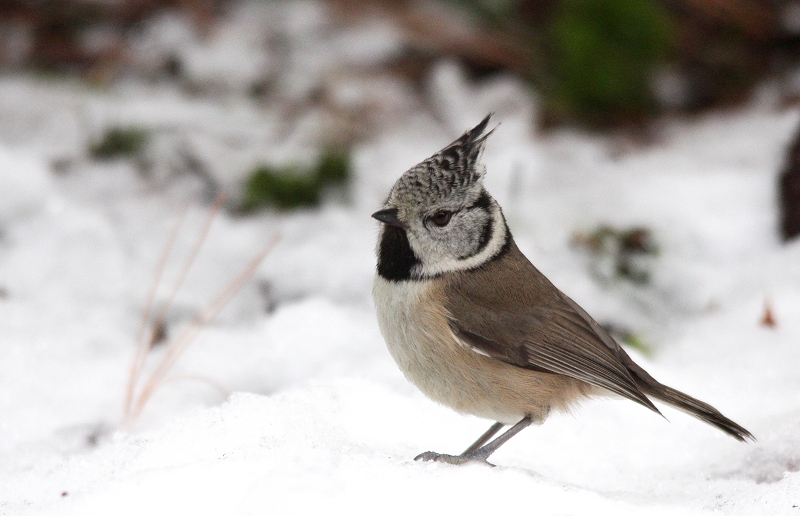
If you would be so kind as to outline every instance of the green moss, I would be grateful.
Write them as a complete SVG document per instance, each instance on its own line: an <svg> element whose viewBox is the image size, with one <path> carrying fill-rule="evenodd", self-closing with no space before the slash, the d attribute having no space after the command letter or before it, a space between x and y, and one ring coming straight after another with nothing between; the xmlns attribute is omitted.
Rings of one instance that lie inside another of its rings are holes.
<svg viewBox="0 0 800 516"><path fill-rule="evenodd" d="M320 193L320 186L315 176L304 174L296 167L277 168L266 166L261 166L250 176L245 186L244 195L241 207L244 212L251 212L269 206L274 206L280 209L287 209L306 206L314 206L319 203Z"/></svg>
<svg viewBox="0 0 800 516"><path fill-rule="evenodd" d="M149 141L150 135L145 129L134 127L111 127L105 131L102 139L90 145L89 150L91 156L96 159L104 160L122 157L123 158L133 158L140 157Z"/></svg>
<svg viewBox="0 0 800 516"><path fill-rule="evenodd" d="M319 204L323 190L330 186L341 185L350 178L350 155L348 150L329 148L322 153L314 166L305 168L297 166L274 167L263 165L257 168L250 176L245 184L241 206L242 212L253 212L270 206L284 210L302 207L313 207Z"/></svg>
<svg viewBox="0 0 800 516"><path fill-rule="evenodd" d="M553 47L552 63L553 87L548 105L560 117L579 119L593 123L616 122L620 118L637 118L649 114L655 107L651 86L652 74L665 55L673 38L674 30L671 18L657 0L563 0L549 24L549 34Z"/></svg>
<svg viewBox="0 0 800 516"><path fill-rule="evenodd" d="M341 184L345 182L349 179L350 171L350 153L346 150L332 147L328 147L322 154L316 167L316 175L319 181L324 184Z"/></svg>

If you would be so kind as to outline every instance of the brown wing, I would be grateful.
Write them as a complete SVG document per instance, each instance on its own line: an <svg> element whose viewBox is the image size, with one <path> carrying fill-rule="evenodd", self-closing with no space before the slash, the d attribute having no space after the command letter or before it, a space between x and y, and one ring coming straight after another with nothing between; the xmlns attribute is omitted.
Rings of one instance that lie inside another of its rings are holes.
<svg viewBox="0 0 800 516"><path fill-rule="evenodd" d="M585 322L595 333L614 353L634 378L640 390L646 394L686 412L711 425L716 427L740 441L750 440L755 441L755 437L745 428L726 417L712 406L677 390L662 384L656 380L630 358L614 339L576 303L561 292L561 297Z"/></svg>
<svg viewBox="0 0 800 516"><path fill-rule="evenodd" d="M548 281L524 256L512 242L509 250L504 255L480 268L465 274L454 275L446 280L445 302L451 316L451 328L461 340L478 351L494 358L520 367L568 376L609 390L659 412L638 386L625 364L626 354L585 312Z"/></svg>

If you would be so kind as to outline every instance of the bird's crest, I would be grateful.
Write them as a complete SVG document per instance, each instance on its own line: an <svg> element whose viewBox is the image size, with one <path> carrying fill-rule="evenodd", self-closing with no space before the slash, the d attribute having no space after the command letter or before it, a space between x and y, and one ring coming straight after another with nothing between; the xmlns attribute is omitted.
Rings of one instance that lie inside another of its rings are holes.
<svg viewBox="0 0 800 516"><path fill-rule="evenodd" d="M440 151L408 170L398 179L389 196L389 203L398 206L405 204L432 204L438 200L462 193L464 197L469 197L473 186L481 181L486 169L479 161L487 139L494 130L484 133L492 115L490 113L477 125Z"/></svg>

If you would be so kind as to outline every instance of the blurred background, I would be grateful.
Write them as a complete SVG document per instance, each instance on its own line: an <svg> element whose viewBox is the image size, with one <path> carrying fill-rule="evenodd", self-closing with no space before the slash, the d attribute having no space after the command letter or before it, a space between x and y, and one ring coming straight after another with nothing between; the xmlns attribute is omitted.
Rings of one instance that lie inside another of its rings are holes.
<svg viewBox="0 0 800 516"><path fill-rule="evenodd" d="M798 96L798 48L800 44L800 4L791 0L740 0L718 1L680 0L493 0L411 1L347 0L282 2L190 0L6 0L0 4L0 62L5 72L27 70L44 74L69 75L102 86L133 77L155 81L174 81L193 94L243 94L262 101L289 100L324 103L336 76L389 76L412 85L424 79L439 59L456 59L474 79L508 71L522 79L544 99L539 124L545 126L576 123L597 127L639 124L666 113L689 113L738 104L751 97L757 85L768 79L779 83L782 102L790 103ZM305 75L303 83L292 82L286 75ZM322 59L323 48L331 53Z"/></svg>
<svg viewBox="0 0 800 516"><path fill-rule="evenodd" d="M446 124L429 85L448 80L441 63L457 66L465 82L485 81L497 76L515 76L536 105L528 122L535 132L571 125L611 134L632 145L646 145L658 137L653 122L661 117L687 116L739 106L765 94L777 106L792 106L800 97L800 3L792 0L491 0L392 1L369 0L235 1L216 0L3 0L0 4L0 74L29 74L50 81L77 80L93 88L110 89L131 82L167 85L184 97L239 99L280 118L280 129L288 139L293 133L319 157L295 156L276 159L292 166L259 166L254 157L202 157L202 151L170 140L164 132L176 133L174 125L89 119L79 123L92 159L106 159L121 155L141 157L149 146L152 152L141 166L167 175L182 167L202 176L211 190L222 184L234 187L237 207L246 211L269 205L286 208L317 203L322 185L344 180L351 147L420 109ZM782 199L787 213L781 229L786 238L800 231L797 209L798 179L784 180ZM5 138L24 138L24 128L4 123ZM55 167L64 168L73 157L67 151L53 158ZM165 152L181 163L164 164Z"/></svg>

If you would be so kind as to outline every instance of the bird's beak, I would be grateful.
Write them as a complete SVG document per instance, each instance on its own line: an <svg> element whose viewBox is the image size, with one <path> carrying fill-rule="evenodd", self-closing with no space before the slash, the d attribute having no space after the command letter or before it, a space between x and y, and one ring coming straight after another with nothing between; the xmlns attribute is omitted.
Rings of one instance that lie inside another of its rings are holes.
<svg viewBox="0 0 800 516"><path fill-rule="evenodd" d="M402 228L403 226L398 217L398 210L395 208L389 208L391 209L386 209L375 212L371 216L377 220L386 224Z"/></svg>

